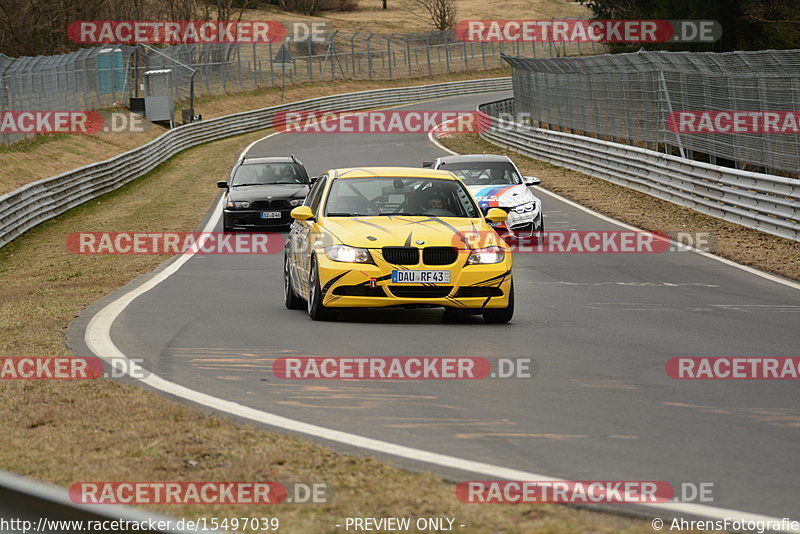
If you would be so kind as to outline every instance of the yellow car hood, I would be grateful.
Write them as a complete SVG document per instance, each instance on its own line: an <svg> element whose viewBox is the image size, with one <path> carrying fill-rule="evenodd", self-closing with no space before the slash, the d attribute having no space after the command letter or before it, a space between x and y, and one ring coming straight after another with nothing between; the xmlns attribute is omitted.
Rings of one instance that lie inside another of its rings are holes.
<svg viewBox="0 0 800 534"><path fill-rule="evenodd" d="M379 248L387 246L455 246L459 248L476 248L496 245L507 247L504 241L481 219L450 217L416 216L343 217L325 218L322 226L345 245L362 248ZM465 246L459 236L466 236L473 246Z"/></svg>

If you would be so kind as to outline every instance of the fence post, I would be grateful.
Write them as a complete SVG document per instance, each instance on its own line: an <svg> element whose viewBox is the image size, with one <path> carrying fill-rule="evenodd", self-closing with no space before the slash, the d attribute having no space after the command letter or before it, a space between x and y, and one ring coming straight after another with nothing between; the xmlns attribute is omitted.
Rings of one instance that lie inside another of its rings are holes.
<svg viewBox="0 0 800 534"><path fill-rule="evenodd" d="M351 77L355 79L357 75L356 64L356 56L355 52L354 43L355 37L360 33L356 31L350 39L351 47Z"/></svg>
<svg viewBox="0 0 800 534"><path fill-rule="evenodd" d="M313 68L312 63L313 49L312 40L309 34L307 41L307 61L306 59L308 81L313 81Z"/></svg>
<svg viewBox="0 0 800 534"><path fill-rule="evenodd" d="M432 75L432 70L430 50L430 38L431 34L429 32L426 36L425 41L426 49L426 53L428 72L429 75Z"/></svg>
<svg viewBox="0 0 800 534"><path fill-rule="evenodd" d="M371 40L374 36L374 33L370 33L370 34L366 41L367 45L367 51L368 73L368 79L372 80L373 76L373 71L371 51Z"/></svg>
<svg viewBox="0 0 800 534"><path fill-rule="evenodd" d="M663 90L666 103L667 111L671 114L673 110L671 101L663 71L662 69L659 73L659 93ZM665 152L669 153L667 146L667 132L665 126L666 122L662 115L659 122L659 131L663 133L663 137L665 146ZM677 141L680 154L682 158L686 158L686 156L679 133L675 133L675 137Z"/></svg>
<svg viewBox="0 0 800 534"><path fill-rule="evenodd" d="M409 77L413 77L412 70L411 57L410 38L412 34L407 34L405 38L406 44L406 53Z"/></svg>
<svg viewBox="0 0 800 534"><path fill-rule="evenodd" d="M392 58L391 41L394 35L392 32L387 38L387 49L388 71L388 75L391 80L392 77Z"/></svg>
<svg viewBox="0 0 800 534"><path fill-rule="evenodd" d="M448 35L446 31L444 34L444 38L445 44L444 43L447 72L451 72L450 63L449 46Z"/></svg>

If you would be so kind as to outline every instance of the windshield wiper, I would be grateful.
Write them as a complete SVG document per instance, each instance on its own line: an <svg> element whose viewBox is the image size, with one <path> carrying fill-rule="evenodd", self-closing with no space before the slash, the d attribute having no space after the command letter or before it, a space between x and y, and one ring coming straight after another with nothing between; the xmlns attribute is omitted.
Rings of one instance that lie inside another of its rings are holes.
<svg viewBox="0 0 800 534"><path fill-rule="evenodd" d="M334 212L330 213L326 213L328 214L325 216L332 217L355 217L368 216L365 214L354 213L338 212Z"/></svg>
<svg viewBox="0 0 800 534"><path fill-rule="evenodd" d="M406 212L382 212L377 214L377 216L413 216L414 214Z"/></svg>
<svg viewBox="0 0 800 534"><path fill-rule="evenodd" d="M266 185L268 184L256 183L239 183L231 185L231 187L248 186L255 186L262 185Z"/></svg>

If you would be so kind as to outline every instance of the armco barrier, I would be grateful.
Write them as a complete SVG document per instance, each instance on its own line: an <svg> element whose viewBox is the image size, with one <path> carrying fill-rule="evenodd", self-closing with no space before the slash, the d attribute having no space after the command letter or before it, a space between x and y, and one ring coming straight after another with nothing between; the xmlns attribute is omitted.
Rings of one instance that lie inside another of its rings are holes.
<svg viewBox="0 0 800 534"><path fill-rule="evenodd" d="M73 534L80 531L91 532L138 532L142 534L179 534L196 533L197 530L185 526L186 522L154 512L120 505L95 505L77 504L72 501L66 489L23 478L13 474L0 471L0 516L6 525L0 532L35 532L51 534ZM97 524L88 522L102 522L101 525L108 525L106 531L92 527ZM220 531L205 530L202 534L219 534ZM122 525L130 528L121 528Z"/></svg>
<svg viewBox="0 0 800 534"><path fill-rule="evenodd" d="M175 128L142 146L109 159L95 163L49 178L33 182L0 197L0 248L35 226L89 200L113 190L148 172L182 150L206 142L271 127L274 114L283 111L347 111L410 103L418 101L453 96L511 89L511 78L492 78L486 79L459 81L428 85L373 90L322 97L225 116Z"/></svg>
<svg viewBox="0 0 800 534"><path fill-rule="evenodd" d="M479 105L479 121L483 138L490 142L530 157L593 176L711 216L792 240L800 241L800 180L718 166L690 160L645 149L572 134L522 125L505 119L504 115L512 112L512 99Z"/></svg>

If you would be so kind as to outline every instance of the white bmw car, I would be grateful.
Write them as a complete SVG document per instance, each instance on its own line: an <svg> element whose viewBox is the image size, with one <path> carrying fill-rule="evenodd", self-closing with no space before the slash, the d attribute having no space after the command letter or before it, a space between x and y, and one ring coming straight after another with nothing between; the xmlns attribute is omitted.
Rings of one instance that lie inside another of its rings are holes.
<svg viewBox="0 0 800 534"><path fill-rule="evenodd" d="M496 155L456 155L437 158L432 162L424 162L422 166L452 172L462 180L478 202L481 209L485 212L490 208L496 207L508 212L507 222L492 224L501 233L506 233L511 237L530 237L544 230L544 225L541 200L530 191L528 187L538 185L540 180L534 177L524 177L509 157Z"/></svg>

